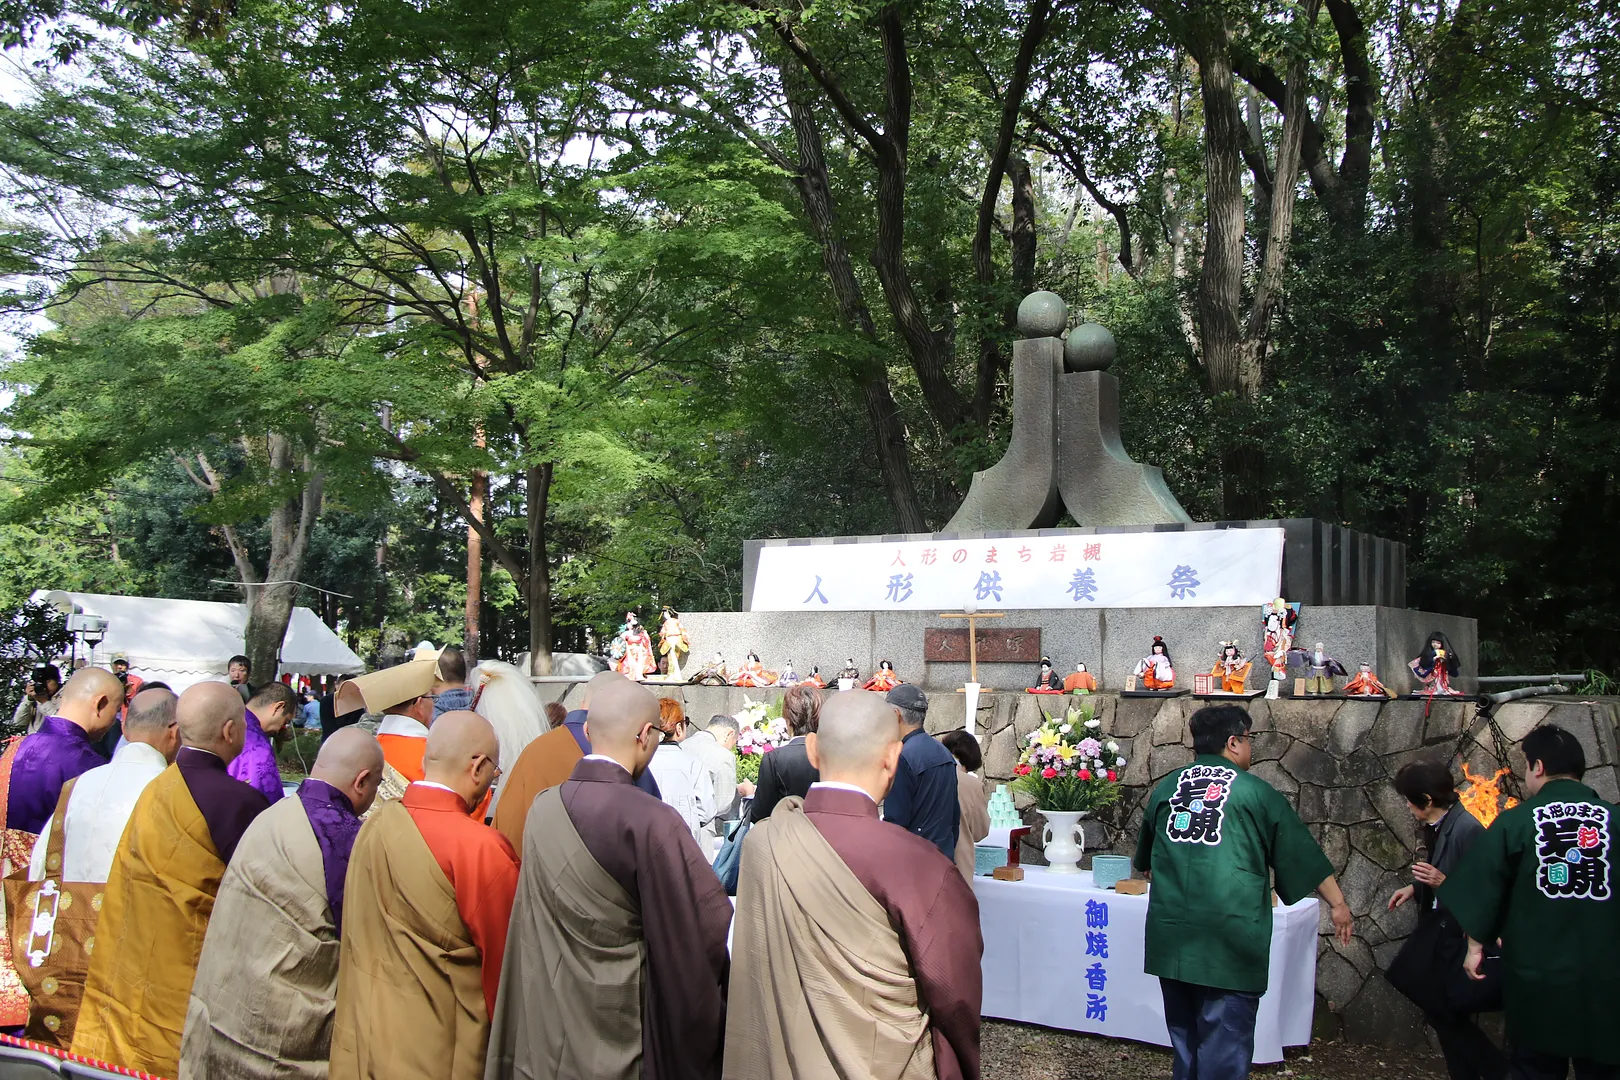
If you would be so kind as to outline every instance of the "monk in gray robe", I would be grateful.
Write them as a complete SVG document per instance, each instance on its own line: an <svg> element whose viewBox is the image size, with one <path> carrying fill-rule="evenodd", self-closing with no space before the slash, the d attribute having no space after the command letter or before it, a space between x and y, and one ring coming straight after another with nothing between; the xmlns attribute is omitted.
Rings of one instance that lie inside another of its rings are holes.
<svg viewBox="0 0 1620 1080"><path fill-rule="evenodd" d="M314 766L294 798L283 799L257 818L242 837L223 877L192 988L181 1048L179 1080L285 1080L326 1080L337 989L345 876L361 817L375 800L384 768L382 747L370 733L356 726L337 730L321 747Z"/></svg>
<svg viewBox="0 0 1620 1080"><path fill-rule="evenodd" d="M488 1050L485 1080L526 1080L537 1077L588 1077L594 1080L714 1080L720 1076L731 909L726 894L678 812L635 785L660 742L658 701L647 689L622 678L597 688L585 725L592 752L577 763L569 779L535 798L523 831L521 868Z"/></svg>
<svg viewBox="0 0 1620 1080"><path fill-rule="evenodd" d="M877 693L851 691L830 696L805 747L820 777L803 800L790 796L748 834L742 852L723 1076L743 1080L831 1076L843 1080L977 1080L979 1069L982 943L975 896L953 862L929 841L878 817L878 806L892 783L900 752L900 730L893 708Z"/></svg>

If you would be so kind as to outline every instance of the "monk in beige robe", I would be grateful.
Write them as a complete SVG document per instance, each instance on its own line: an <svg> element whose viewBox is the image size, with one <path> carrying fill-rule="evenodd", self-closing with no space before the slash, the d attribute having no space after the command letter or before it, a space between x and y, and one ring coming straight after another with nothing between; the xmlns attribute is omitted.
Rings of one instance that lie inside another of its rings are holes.
<svg viewBox="0 0 1620 1080"><path fill-rule="evenodd" d="M263 794L228 775L227 766L241 750L245 739L244 703L239 693L225 683L202 683L188 689L179 697L175 712L182 743L176 761L143 790L124 832L109 876L72 1048L75 1053L119 1066L165 1077L175 1077L190 991L215 901L227 865L248 825L269 806Z"/></svg>
<svg viewBox="0 0 1620 1080"><path fill-rule="evenodd" d="M878 816L878 804L890 789L900 752L900 731L894 709L877 693L850 691L829 697L805 748L820 777L804 799L786 798L743 842L725 1046L725 1078L743 1080L808 1077L860 1080L977 1080L979 1068L982 945L976 900L959 870L934 844Z"/></svg>
<svg viewBox="0 0 1620 1080"><path fill-rule="evenodd" d="M373 735L355 726L337 730L322 746L310 774L294 797L281 800L250 825L224 875L192 988L181 1050L179 1080L326 1079L337 988L342 904L347 867L362 815L375 798L384 766L383 751Z"/></svg>
<svg viewBox="0 0 1620 1080"><path fill-rule="evenodd" d="M542 1077L618 1080L716 1080L720 1074L731 907L715 873L677 811L636 786L660 741L658 700L643 687L618 677L596 690L585 724L593 752L576 765L569 780L536 798L525 829L522 871L494 1020L485 1080L532 1080Z"/></svg>
<svg viewBox="0 0 1620 1080"><path fill-rule="evenodd" d="M517 858L502 835L473 817L498 774L498 740L488 720L472 712L451 711L436 719L425 746L423 780L410 784L401 800L382 805L368 819L355 842L348 870L330 1074L331 1080L481 1080L491 1017L500 978L518 870Z"/></svg>

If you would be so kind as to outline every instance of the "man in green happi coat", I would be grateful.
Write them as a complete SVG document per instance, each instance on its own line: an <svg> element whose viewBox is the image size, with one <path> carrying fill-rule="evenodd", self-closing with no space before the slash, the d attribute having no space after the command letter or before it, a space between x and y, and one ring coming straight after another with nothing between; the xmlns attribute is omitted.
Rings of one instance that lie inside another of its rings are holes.
<svg viewBox="0 0 1620 1080"><path fill-rule="evenodd" d="M1173 1052L1173 1080L1230 1080L1249 1076L1259 999L1267 987L1272 929L1272 874L1280 900L1291 905L1317 890L1329 904L1337 938L1348 945L1353 921L1328 860L1286 799L1266 782L1247 774L1252 758L1249 715L1236 705L1219 705L1199 709L1189 720L1197 758L1161 780L1147 802L1134 863L1138 870L1152 873L1145 941L1146 972L1159 976Z"/></svg>
<svg viewBox="0 0 1620 1080"><path fill-rule="evenodd" d="M1615 899L1615 831L1618 811L1579 781L1585 770L1584 750L1573 735L1556 725L1542 725L1524 737L1527 802L1501 813L1437 890L1437 896L1470 937L1464 971L1478 979L1484 942L1501 941L1504 997L1511 1075L1518 1080L1564 1080L1572 1061L1577 1080L1612 1080L1620 1075L1620 902Z"/></svg>

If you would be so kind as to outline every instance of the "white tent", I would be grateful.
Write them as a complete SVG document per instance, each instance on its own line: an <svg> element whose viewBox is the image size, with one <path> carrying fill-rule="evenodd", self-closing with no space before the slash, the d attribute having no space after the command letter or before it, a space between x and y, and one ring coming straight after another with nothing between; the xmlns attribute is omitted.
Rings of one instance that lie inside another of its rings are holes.
<svg viewBox="0 0 1620 1080"><path fill-rule="evenodd" d="M247 608L244 604L40 590L32 598L57 605L65 614L79 612L107 619L106 637L94 648L93 662L106 666L117 652L127 656L132 671L147 680L162 680L178 691L195 683L227 675L229 658L243 652ZM280 674L329 675L361 672L365 668L360 658L308 608L295 606L282 645Z"/></svg>

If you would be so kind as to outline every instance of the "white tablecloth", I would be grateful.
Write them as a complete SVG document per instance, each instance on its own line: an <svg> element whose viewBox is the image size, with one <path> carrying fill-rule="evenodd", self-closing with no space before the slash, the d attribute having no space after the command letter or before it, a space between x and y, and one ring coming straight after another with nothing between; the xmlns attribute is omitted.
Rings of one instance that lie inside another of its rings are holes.
<svg viewBox="0 0 1620 1080"><path fill-rule="evenodd" d="M1090 872L1051 875L1044 867L1027 866L1021 883L975 877L983 937L984 1016L1169 1046L1158 978L1144 973L1144 934L1148 898L1094 889ZM1268 991L1260 1001L1254 1049L1254 1063L1281 1062L1283 1045L1308 1045L1311 1033L1319 914L1317 899L1310 898L1294 905L1274 908Z"/></svg>

